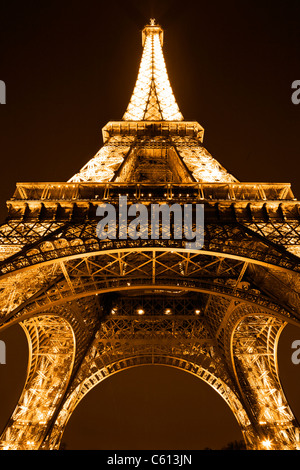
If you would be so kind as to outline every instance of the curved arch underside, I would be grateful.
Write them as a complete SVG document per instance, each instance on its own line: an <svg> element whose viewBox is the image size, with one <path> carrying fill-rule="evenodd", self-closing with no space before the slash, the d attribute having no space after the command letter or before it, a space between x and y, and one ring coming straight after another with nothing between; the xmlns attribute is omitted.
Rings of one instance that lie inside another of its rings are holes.
<svg viewBox="0 0 300 470"><path fill-rule="evenodd" d="M150 345L142 345L138 354L136 350L132 349L131 355L129 350L116 350L107 357L98 358L94 350L90 352L91 356L91 364L89 364L89 373L85 372L85 379L78 383L71 392L65 402L52 429L51 434L45 444L45 448L58 448L68 421L74 410L89 391L106 379L119 372L133 367L149 365L161 365L173 367L190 373L202 380L213 388L222 397L233 413L244 434L247 438L247 433L252 436L252 432L249 420L239 399L231 389L217 374L216 366L212 358L206 353L198 354L193 363L191 358L186 357L179 351L172 350L172 356L167 354L169 348L156 348ZM95 367L96 362L101 360L102 366L98 365ZM116 356L112 357L115 352Z"/></svg>
<svg viewBox="0 0 300 470"><path fill-rule="evenodd" d="M281 303L264 288L264 281L271 275L281 284L292 283L299 275L280 266L273 269L238 255L201 251L190 252L181 248L129 248L68 255L59 251L60 257L18 269L1 277L2 329L20 321L27 332L32 351L28 380L18 406L2 438L1 447L14 445L18 448L57 448L70 415L83 396L100 381L118 370L144 363L162 363L187 370L205 380L223 397L232 410L241 427L248 448L262 448L262 442L272 439L278 448L295 448L298 444L298 432L280 386L276 366L276 341L270 341L287 321L298 324L298 313L294 307L298 299L297 284L286 302ZM46 351L42 362L38 353L41 335L46 330L56 333L62 351L68 337L69 353L57 353L55 361ZM250 326L243 318L254 318L253 341L259 331L262 338L268 332L268 341L250 355L248 346L249 338L244 344L245 328ZM53 388L52 379L45 372L46 362L61 387L56 393L57 401L50 402L54 395L46 393L44 387ZM274 430L280 418L281 438ZM143 315L136 314L142 302ZM248 381L250 369L255 381ZM41 414L33 411L36 402ZM58 322L54 329L50 329L51 322ZM33 421L40 417L39 424ZM256 391L260 382L260 393ZM38 390L36 383L42 384Z"/></svg>
<svg viewBox="0 0 300 470"><path fill-rule="evenodd" d="M71 327L63 318L43 315L45 316L32 318L20 323L27 337L29 349L29 360L26 383L18 403L1 437L0 448L4 450L37 449L42 443L46 429L58 405L61 401L68 383L74 362L75 348L74 335Z"/></svg>
<svg viewBox="0 0 300 470"><path fill-rule="evenodd" d="M259 265L252 259L224 253L212 253L199 250L192 252L179 248L161 248L155 249L146 246L142 249L138 248L111 250L73 255L21 268L0 278L0 303L1 309L0 328L29 315L40 314L45 310L80 298L93 296L106 292L150 289L160 287L164 289L200 292L235 299L241 299L261 306L280 315L290 321L298 322L300 317L299 305L300 277L297 273L276 267L272 268Z"/></svg>

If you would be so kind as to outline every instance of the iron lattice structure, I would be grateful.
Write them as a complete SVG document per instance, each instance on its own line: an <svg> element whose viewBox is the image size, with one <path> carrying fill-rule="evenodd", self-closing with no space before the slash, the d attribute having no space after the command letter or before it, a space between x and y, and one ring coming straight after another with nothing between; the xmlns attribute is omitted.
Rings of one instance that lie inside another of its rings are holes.
<svg viewBox="0 0 300 470"><path fill-rule="evenodd" d="M285 324L300 324L299 202L295 199L289 183L241 183L216 161L203 146L203 129L198 123L184 120L171 89L162 52L163 30L152 21L142 32L143 52L136 85L122 121L108 123L103 130L103 147L68 183L19 183L12 198L7 203L9 216L0 228L1 251L0 274L1 330L19 322L25 332L29 346L28 374L22 395L1 437L1 449L58 449L67 423L76 406L87 393L104 379L121 370L138 365L161 364L182 369L202 379L221 395L232 411L241 429L248 449L299 449L299 427L282 390L277 363L277 344ZM128 204L141 203L150 209L151 204L203 204L205 209L204 245L201 249L187 250L185 239L99 239L95 230L99 221L96 212L98 205L108 201L118 209L119 195L127 196Z"/></svg>

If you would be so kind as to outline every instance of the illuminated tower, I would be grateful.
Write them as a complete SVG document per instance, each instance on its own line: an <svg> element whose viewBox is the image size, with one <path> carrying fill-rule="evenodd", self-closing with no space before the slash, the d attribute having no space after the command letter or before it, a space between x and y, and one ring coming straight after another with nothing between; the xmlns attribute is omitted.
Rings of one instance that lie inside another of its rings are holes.
<svg viewBox="0 0 300 470"><path fill-rule="evenodd" d="M277 363L277 346L280 334L287 323L299 325L300 315L299 298L300 246L299 203L293 196L290 185L285 183L241 183L216 161L203 146L203 128L196 122L184 121L171 89L162 52L163 30L152 20L142 33L143 52L137 80L127 109L121 121L108 123L103 129L103 147L68 183L18 183L12 199L7 202L8 218L0 228L0 276L1 329L19 323L25 331L29 346L28 376L18 404L1 436L1 449L58 449L70 416L83 397L104 379L131 366L159 364L179 368L202 379L224 398L239 424L248 449L296 449L299 445L299 428L281 388ZM200 249L186 249L186 239L140 239L120 238L101 240L97 235L97 209L103 202L111 204L119 211L119 195L127 197L128 205L139 203L150 209L151 204L203 204L205 209L204 246Z"/></svg>

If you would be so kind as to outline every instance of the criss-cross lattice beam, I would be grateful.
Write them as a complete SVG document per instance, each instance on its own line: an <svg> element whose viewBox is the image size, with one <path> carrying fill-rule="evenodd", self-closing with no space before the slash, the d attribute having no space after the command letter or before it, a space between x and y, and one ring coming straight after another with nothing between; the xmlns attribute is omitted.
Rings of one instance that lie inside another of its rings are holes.
<svg viewBox="0 0 300 470"><path fill-rule="evenodd" d="M29 342L29 371L25 385L17 406L8 424L1 437L0 446L1 450L25 450L38 449L45 437L51 419L62 399L70 378L74 361L75 349L74 336L70 326L63 318L48 316L42 316L24 321L21 325L25 331Z"/></svg>
<svg viewBox="0 0 300 470"><path fill-rule="evenodd" d="M299 445L299 428L295 427L295 418L285 398L278 375L277 354L277 345L279 336L285 324L272 317L261 315L252 316L248 315L236 325L232 339L232 351L236 377L247 406L251 408L256 421L257 433L261 437L257 447L264 450L267 442L270 449L297 449Z"/></svg>

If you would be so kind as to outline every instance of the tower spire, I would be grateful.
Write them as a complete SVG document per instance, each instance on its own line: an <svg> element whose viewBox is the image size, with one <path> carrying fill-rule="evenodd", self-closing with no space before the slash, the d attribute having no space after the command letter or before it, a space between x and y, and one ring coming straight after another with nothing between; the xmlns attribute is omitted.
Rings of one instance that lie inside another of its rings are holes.
<svg viewBox="0 0 300 470"><path fill-rule="evenodd" d="M121 121L111 121L102 129L104 144L93 158L88 161L77 174L72 177L68 182L117 182L150 181L154 182L169 181L204 182L237 182L236 178L232 175L216 161L202 145L204 128L196 122L185 121L179 109L172 91L167 72L162 50L164 35L163 30L152 17L149 23L142 31L142 40L143 52L137 79L128 107ZM155 137L149 135L149 128L153 129Z"/></svg>
<svg viewBox="0 0 300 470"><path fill-rule="evenodd" d="M156 22L154 18L150 18L150 24L145 26L142 32L142 41L143 51L137 79L129 104L122 120L131 121L147 120L156 121L182 121L183 117L176 102L169 80L162 49L163 43L163 30Z"/></svg>

